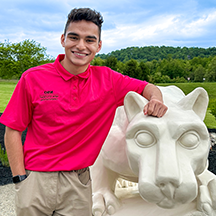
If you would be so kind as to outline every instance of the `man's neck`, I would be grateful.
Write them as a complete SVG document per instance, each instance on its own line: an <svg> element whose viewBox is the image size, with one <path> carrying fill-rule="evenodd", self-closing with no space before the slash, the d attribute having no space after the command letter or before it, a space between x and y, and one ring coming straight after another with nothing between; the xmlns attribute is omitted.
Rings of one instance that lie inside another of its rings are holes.
<svg viewBox="0 0 216 216"><path fill-rule="evenodd" d="M71 65L72 64L68 65L67 63L64 58L61 62L60 60L61 65L70 73L74 75L77 75L83 73L87 70L88 66L88 65L81 66Z"/></svg>

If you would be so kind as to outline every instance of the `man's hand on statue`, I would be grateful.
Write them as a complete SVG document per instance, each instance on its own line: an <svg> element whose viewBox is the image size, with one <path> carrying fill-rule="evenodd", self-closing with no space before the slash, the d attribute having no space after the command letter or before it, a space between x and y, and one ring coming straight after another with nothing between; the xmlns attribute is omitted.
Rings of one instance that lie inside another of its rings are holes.
<svg viewBox="0 0 216 216"><path fill-rule="evenodd" d="M144 109L144 113L145 115L149 115L157 117L162 117L166 112L168 108L167 107L164 103L159 100L155 99L151 99L148 103L148 104L145 105Z"/></svg>

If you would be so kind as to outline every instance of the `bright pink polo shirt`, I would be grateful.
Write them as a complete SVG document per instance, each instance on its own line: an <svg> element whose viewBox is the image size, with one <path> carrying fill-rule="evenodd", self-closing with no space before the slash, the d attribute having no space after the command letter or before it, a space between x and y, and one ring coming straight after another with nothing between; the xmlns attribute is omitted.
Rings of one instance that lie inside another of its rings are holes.
<svg viewBox="0 0 216 216"><path fill-rule="evenodd" d="M86 72L75 76L66 71L60 63L65 55L59 55L55 62L32 68L24 72L16 87L11 99L8 105L0 119L1 123L15 130L22 131L28 127L28 130L24 147L25 168L34 171L66 171L84 168L93 164L97 157L112 124L116 108L123 104L124 96L130 91L142 92L148 82L130 78L114 71L107 67L89 66Z"/></svg>

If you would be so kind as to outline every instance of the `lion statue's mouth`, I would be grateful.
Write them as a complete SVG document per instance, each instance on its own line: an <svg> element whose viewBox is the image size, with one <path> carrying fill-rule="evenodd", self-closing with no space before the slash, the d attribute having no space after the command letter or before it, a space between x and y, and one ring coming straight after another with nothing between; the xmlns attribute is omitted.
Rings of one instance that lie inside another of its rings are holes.
<svg viewBox="0 0 216 216"><path fill-rule="evenodd" d="M149 194L144 193L143 195L141 191L140 194L144 200L148 201L149 202L157 204L159 207L169 209L173 208L177 206L186 202L188 202L185 199L183 200L176 199L174 194L175 192L171 195L166 195L159 189L158 191L154 190L154 195L150 194ZM187 200L189 201L192 199Z"/></svg>
<svg viewBox="0 0 216 216"><path fill-rule="evenodd" d="M166 208L169 209L174 208L175 205L176 207L176 202L173 200L169 199L166 197L164 197L163 200L162 200L158 203L157 204L158 206L162 208Z"/></svg>
<svg viewBox="0 0 216 216"><path fill-rule="evenodd" d="M188 203L194 200L197 195L197 189L196 191L197 186L196 182L191 183L193 182L187 184L183 183L177 187L173 185L173 184L169 182L165 184L161 184L160 186L147 182L139 182L139 192L142 198L147 201L153 203L157 204L158 206L162 208L169 209L174 208L182 204ZM189 192L193 191L193 193Z"/></svg>
<svg viewBox="0 0 216 216"><path fill-rule="evenodd" d="M160 185L160 189L162 193L164 196L164 198L158 203L156 204L159 206L163 208L173 208L175 205L175 193L176 189L172 183L168 183L166 184L162 184Z"/></svg>

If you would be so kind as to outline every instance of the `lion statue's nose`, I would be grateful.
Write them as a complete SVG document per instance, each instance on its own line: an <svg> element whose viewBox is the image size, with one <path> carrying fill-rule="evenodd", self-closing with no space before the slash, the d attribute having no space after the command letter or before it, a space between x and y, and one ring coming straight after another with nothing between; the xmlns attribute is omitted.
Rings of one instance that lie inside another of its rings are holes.
<svg viewBox="0 0 216 216"><path fill-rule="evenodd" d="M175 191L176 187L170 182L166 183L161 183L159 186L159 187L161 191L167 198L172 200L173 198L174 200Z"/></svg>

